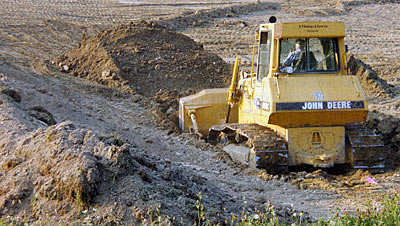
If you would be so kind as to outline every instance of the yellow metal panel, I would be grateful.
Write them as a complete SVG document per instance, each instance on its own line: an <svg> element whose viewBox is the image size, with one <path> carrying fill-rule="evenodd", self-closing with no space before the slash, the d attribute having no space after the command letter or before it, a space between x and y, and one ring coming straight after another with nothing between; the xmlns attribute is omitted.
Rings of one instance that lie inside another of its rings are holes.
<svg viewBox="0 0 400 226"><path fill-rule="evenodd" d="M344 37L345 33L344 22L292 22L294 23L275 24L275 38L293 38L318 37L322 38L327 37Z"/></svg>
<svg viewBox="0 0 400 226"><path fill-rule="evenodd" d="M355 100L353 101L365 100L365 95L357 77L355 76L315 76L311 77L281 77L277 79L277 83L273 78L268 78L268 84L271 91L271 101L282 102L311 101L317 101L316 92L322 93L323 100L330 100L334 101L341 100ZM279 87L281 95L279 99L275 96L278 92L277 87Z"/></svg>
<svg viewBox="0 0 400 226"><path fill-rule="evenodd" d="M329 167L335 164L342 164L346 163L345 152L345 146L344 127L340 126L336 127L319 127L297 128L291 128L287 130L287 137L289 153L289 165L309 164L318 167Z"/></svg>
<svg viewBox="0 0 400 226"><path fill-rule="evenodd" d="M266 120L271 124L278 125L287 128L296 127L319 126L326 126L343 125L365 121L367 116L368 112L367 110L347 110L345 111L328 111L320 112L322 111L308 112L286 112L272 113Z"/></svg>
<svg viewBox="0 0 400 226"><path fill-rule="evenodd" d="M199 132L204 136L208 134L208 131L211 126L225 124L228 110L228 106L226 101L226 97L228 88L218 88L214 89L205 89L200 92L180 99L179 114L179 123L182 130L186 132L193 129L193 124L190 115L191 112L195 115ZM238 122L238 106L236 105L232 109L230 113L230 118L229 122Z"/></svg>
<svg viewBox="0 0 400 226"><path fill-rule="evenodd" d="M276 125L287 128L309 126L326 126L343 125L351 123L360 122L365 120L368 112L368 108L365 99L365 95L356 76L316 76L314 77L296 77L268 78L263 78L263 93L256 91L253 99L249 98L241 98L239 117L239 122L256 123L266 126L270 124ZM289 104L295 103L300 104L300 109L278 110L276 107L278 103ZM269 109L262 109L261 104L256 109L256 103L268 103ZM317 106L325 104L325 109L311 108L306 106ZM356 102L362 105L356 108L348 105ZM301 108L303 104L306 105L305 109ZM278 86L280 91L278 94Z"/></svg>

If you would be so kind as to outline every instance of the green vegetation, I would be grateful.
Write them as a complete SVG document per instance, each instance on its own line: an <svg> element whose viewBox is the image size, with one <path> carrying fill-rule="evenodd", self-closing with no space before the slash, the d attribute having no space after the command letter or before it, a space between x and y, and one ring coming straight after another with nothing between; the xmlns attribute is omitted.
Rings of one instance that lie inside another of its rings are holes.
<svg viewBox="0 0 400 226"><path fill-rule="evenodd" d="M321 221L313 225L320 226L330 225L339 226L345 225L348 226L386 226L395 226L400 225L400 191L395 191L395 192L381 196L381 203L374 203L376 204L369 203L364 204L365 208L362 210L358 209L356 214L352 215L337 216L329 221Z"/></svg>
<svg viewBox="0 0 400 226"><path fill-rule="evenodd" d="M400 225L400 191L395 191L380 197L380 202L369 203L365 203L362 209L357 210L355 214L351 214L341 213L347 208L338 209L334 218L322 220L315 223L310 223L306 222L302 213L292 212L291 223L280 223L273 204L267 204L264 210L254 214L247 213L244 208L240 216L233 216L229 222L223 222L227 225L242 226L293 226L298 225L321 226L395 226ZM198 226L219 226L219 224L212 223L207 217L204 206L201 202L203 197L199 193L199 198L195 205L197 212L197 220L192 224ZM104 225L100 216L89 216L87 210L83 210L81 225ZM71 225L58 219L54 216L44 216L37 219L39 225L46 225L50 224L59 225ZM30 225L18 217L7 216L0 221L0 226L23 225ZM174 225L174 222L160 218L155 221L143 223L142 225Z"/></svg>
<svg viewBox="0 0 400 226"><path fill-rule="evenodd" d="M346 210L346 208L338 209L334 218L322 220L315 223L309 223L305 221L303 213L292 212L291 223L283 223L279 222L278 218L273 205L268 204L263 211L255 214L250 214L243 211L240 217L232 217L231 222L224 222L230 225L241 226L275 226L298 225L323 226L396 226L400 225L400 191L395 191L380 197L380 202L375 202L374 204L371 202L364 204L364 208L362 210L358 209L355 214L339 213ZM203 226L218 226L216 224L212 224L206 217L204 213L204 207L201 203L201 195L199 195L199 199L196 204L198 220L194 225Z"/></svg>

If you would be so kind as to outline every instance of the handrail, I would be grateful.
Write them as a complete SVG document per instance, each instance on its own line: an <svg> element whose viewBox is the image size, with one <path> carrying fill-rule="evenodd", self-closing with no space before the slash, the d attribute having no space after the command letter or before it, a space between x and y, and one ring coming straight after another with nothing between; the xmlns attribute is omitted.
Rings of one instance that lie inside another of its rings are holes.
<svg viewBox="0 0 400 226"><path fill-rule="evenodd" d="M345 52L344 55L344 66L347 73L348 75L349 73L347 62L347 57Z"/></svg>
<svg viewBox="0 0 400 226"><path fill-rule="evenodd" d="M278 81L278 76L275 76L273 77L277 87L277 98L279 99L281 94L280 93L280 89Z"/></svg>
<svg viewBox="0 0 400 226"><path fill-rule="evenodd" d="M257 44L256 42L253 46L252 62L251 71L250 86L252 89L253 87L253 80L254 64L255 48Z"/></svg>

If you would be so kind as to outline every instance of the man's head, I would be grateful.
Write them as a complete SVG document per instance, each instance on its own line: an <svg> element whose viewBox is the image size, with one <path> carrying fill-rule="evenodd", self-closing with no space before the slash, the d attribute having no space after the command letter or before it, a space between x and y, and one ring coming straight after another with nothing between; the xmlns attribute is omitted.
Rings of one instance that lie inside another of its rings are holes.
<svg viewBox="0 0 400 226"><path fill-rule="evenodd" d="M297 39L295 43L296 50L297 49L303 49L304 47L305 42L304 39Z"/></svg>

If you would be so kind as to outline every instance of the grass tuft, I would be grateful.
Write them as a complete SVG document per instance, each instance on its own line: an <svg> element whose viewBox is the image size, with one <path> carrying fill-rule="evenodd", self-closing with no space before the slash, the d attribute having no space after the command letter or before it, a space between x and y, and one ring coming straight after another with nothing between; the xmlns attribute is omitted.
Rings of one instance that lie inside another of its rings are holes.
<svg viewBox="0 0 400 226"><path fill-rule="evenodd" d="M240 226L295 226L297 225L318 226L395 226L400 225L400 191L396 191L385 194L380 197L379 202L371 202L364 204L365 209L357 210L355 214L341 214L339 208L336 215L330 219L324 220L320 220L314 223L305 222L302 213L297 213L293 212L292 217L292 223L283 223L279 221L275 208L271 203L267 203L263 210L255 213L250 213L243 210L241 216L232 216L230 222L224 222L223 225ZM206 216L206 208L202 203L202 196L199 192L197 201L195 205L197 211L196 215L196 219L191 226L220 226L220 223L214 223ZM105 218L98 216L93 216L96 209L93 209L91 215L86 209L81 212L85 215L80 217L82 220L81 225L110 225L102 220ZM44 215L46 216L36 216L38 225L45 225L49 224L56 225L71 225L70 223L60 220L55 216ZM144 219L141 225L151 226L162 225L174 225L175 219L173 218L159 216L155 221ZM25 225L29 225L26 221L18 217L8 216L0 219L0 226ZM114 221L114 225L118 225L116 221Z"/></svg>

